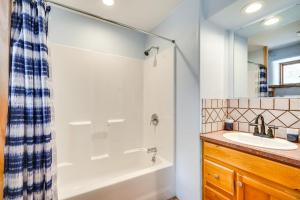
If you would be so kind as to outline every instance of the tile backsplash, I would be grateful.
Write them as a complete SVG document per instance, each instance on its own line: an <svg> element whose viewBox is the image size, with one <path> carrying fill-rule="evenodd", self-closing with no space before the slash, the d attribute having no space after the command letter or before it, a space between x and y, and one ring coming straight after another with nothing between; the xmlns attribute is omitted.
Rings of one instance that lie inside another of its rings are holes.
<svg viewBox="0 0 300 200"><path fill-rule="evenodd" d="M224 120L227 118L228 114L228 100L224 99L203 99L202 102L202 132L205 133L216 131L223 130L224 124Z"/></svg>
<svg viewBox="0 0 300 200"><path fill-rule="evenodd" d="M300 129L300 98L245 98L241 99L202 99L202 132L205 133L221 130L223 130L224 125L224 121L226 118L230 118L234 120L234 130L246 132L253 132L254 127L250 126L249 127L249 123L253 123L257 115L262 114L264 118L267 125L274 125L280 128L276 132L276 137L286 137L286 128L291 128Z"/></svg>

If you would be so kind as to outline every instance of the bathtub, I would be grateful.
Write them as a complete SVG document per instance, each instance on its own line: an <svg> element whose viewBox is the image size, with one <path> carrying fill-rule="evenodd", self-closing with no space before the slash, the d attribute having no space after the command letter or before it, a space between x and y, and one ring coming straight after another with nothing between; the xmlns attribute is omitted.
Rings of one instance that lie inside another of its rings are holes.
<svg viewBox="0 0 300 200"><path fill-rule="evenodd" d="M174 196L174 168L173 164L158 155L155 164L151 160L152 154L148 154L144 149L134 149L123 152L121 155L116 155L110 156L107 154L92 157L85 160L79 159L71 163L66 162L58 164L58 196L59 200L65 199L76 200L166 200Z"/></svg>

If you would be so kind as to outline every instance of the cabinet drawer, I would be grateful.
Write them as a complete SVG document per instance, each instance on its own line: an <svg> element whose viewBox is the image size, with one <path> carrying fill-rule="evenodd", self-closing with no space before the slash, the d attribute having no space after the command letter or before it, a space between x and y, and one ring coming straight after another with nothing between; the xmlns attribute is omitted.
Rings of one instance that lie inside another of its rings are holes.
<svg viewBox="0 0 300 200"><path fill-rule="evenodd" d="M206 159L204 159L204 175L205 181L222 190L229 193L229 194L234 195L234 171L223 166Z"/></svg>
<svg viewBox="0 0 300 200"><path fill-rule="evenodd" d="M224 196L218 192L211 188L207 186L205 186L204 189L204 200L230 200L230 199Z"/></svg>

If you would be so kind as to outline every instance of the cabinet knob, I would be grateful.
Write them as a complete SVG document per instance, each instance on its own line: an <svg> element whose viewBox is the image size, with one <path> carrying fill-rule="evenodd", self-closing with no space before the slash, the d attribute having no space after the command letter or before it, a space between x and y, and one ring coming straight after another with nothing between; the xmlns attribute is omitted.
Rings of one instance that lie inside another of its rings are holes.
<svg viewBox="0 0 300 200"><path fill-rule="evenodd" d="M220 179L220 176L217 174L213 174L213 177L218 180Z"/></svg>
<svg viewBox="0 0 300 200"><path fill-rule="evenodd" d="M243 183L241 181L237 181L237 186L241 188L243 187Z"/></svg>

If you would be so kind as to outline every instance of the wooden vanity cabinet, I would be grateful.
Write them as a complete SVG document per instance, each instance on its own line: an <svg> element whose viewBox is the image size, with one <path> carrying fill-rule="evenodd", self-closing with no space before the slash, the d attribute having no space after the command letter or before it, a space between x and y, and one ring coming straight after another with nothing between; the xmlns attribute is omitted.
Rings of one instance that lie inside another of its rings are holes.
<svg viewBox="0 0 300 200"><path fill-rule="evenodd" d="M203 199L206 200L300 200L300 169L262 158L208 142L203 142L203 191Z"/></svg>

